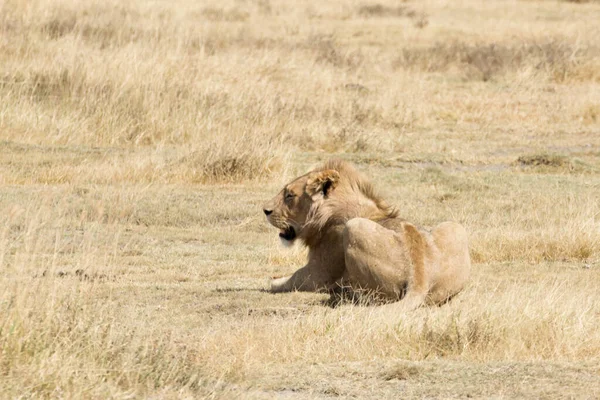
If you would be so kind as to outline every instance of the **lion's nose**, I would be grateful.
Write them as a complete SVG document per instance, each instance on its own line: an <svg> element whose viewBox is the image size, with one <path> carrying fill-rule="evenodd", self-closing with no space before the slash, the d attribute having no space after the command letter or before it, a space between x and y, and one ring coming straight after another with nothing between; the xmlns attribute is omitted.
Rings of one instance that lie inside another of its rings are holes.
<svg viewBox="0 0 600 400"><path fill-rule="evenodd" d="M266 216L269 216L273 211L274 210L264 209L263 210Z"/></svg>

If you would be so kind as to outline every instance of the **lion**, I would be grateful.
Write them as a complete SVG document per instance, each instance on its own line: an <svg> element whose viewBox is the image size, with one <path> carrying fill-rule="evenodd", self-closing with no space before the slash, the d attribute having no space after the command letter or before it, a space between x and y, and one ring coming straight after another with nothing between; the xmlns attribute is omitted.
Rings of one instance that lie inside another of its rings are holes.
<svg viewBox="0 0 600 400"><path fill-rule="evenodd" d="M280 230L279 236L285 244L292 244L298 239L308 247L308 259L306 265L289 276L271 280L271 292L307 291L333 292L342 287L355 291L367 291L375 293L386 302L398 302L408 310L427 304L444 304L464 288L469 278L471 265L466 230L456 222L443 222L429 231L418 227L399 217L398 210L378 196L372 184L349 163L338 160L331 160L287 184L276 196L264 205L263 210L269 223Z"/></svg>

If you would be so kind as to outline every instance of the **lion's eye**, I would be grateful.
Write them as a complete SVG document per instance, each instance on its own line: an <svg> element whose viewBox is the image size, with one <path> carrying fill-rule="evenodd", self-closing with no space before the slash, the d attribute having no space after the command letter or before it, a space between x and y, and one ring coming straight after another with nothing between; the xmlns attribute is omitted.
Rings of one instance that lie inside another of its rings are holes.
<svg viewBox="0 0 600 400"><path fill-rule="evenodd" d="M285 200L290 200L294 198L295 196L295 194L290 192L285 195Z"/></svg>

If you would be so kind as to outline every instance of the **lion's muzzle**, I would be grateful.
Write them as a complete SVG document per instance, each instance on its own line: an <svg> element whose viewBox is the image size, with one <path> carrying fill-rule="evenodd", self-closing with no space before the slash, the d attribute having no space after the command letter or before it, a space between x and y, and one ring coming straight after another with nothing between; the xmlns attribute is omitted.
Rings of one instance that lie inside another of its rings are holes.
<svg viewBox="0 0 600 400"><path fill-rule="evenodd" d="M289 241L293 241L296 237L296 232L295 230L292 226L288 226L287 228L283 230L279 233L279 237L285 240Z"/></svg>

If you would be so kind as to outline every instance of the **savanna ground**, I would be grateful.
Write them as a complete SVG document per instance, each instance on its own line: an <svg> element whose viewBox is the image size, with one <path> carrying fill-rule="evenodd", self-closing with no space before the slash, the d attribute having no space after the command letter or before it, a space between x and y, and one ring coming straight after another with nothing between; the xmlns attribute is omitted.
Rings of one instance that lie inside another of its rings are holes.
<svg viewBox="0 0 600 400"><path fill-rule="evenodd" d="M600 391L600 3L553 1L357 1L349 0L97 1L5 0L0 3L0 369L1 398L345 398L599 398ZM385 315L375 306L345 303L332 307L326 294L267 294L268 277L292 273L304 261L305 249L284 250L261 212L261 203L275 194L287 180L333 155L352 161L374 181L405 218L427 227L448 218L463 223L470 233L474 275L468 288L448 305L400 315Z"/></svg>

